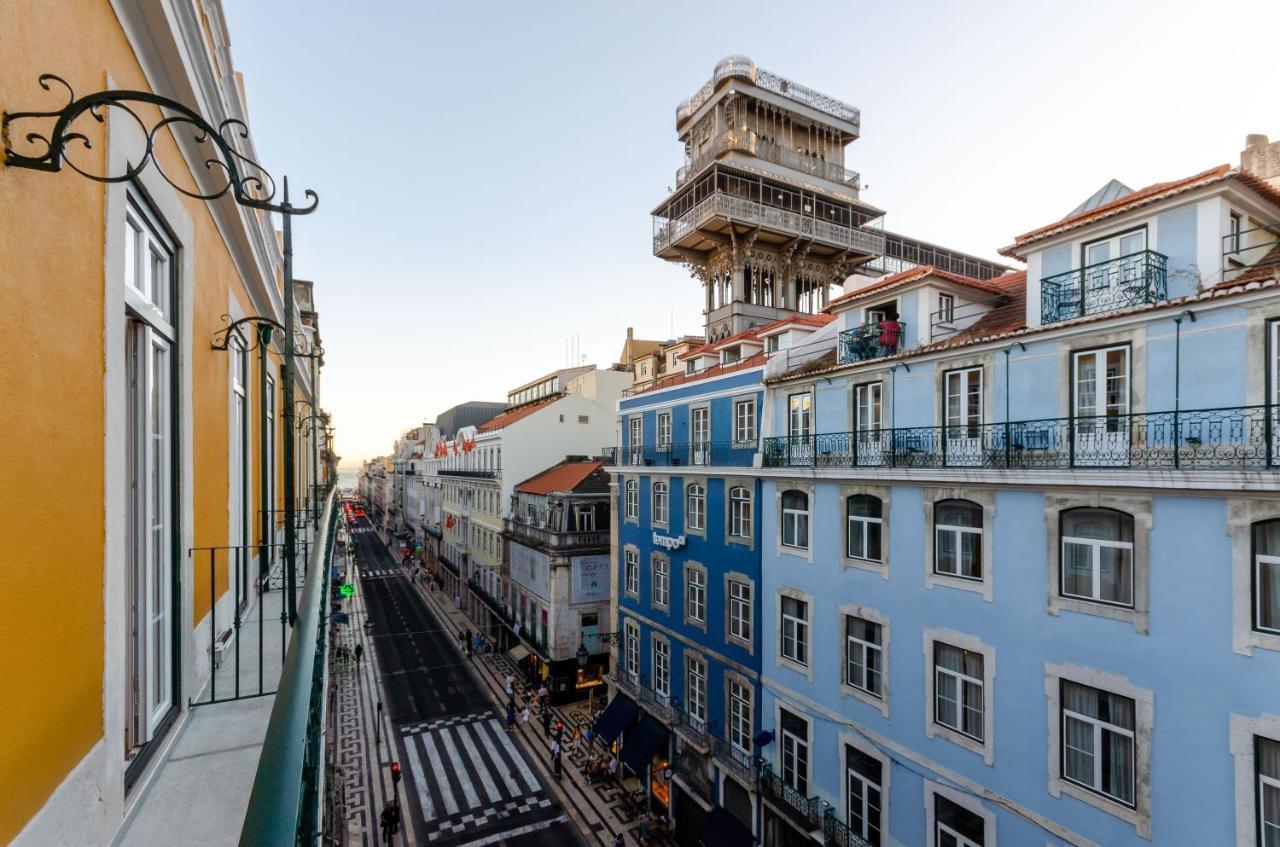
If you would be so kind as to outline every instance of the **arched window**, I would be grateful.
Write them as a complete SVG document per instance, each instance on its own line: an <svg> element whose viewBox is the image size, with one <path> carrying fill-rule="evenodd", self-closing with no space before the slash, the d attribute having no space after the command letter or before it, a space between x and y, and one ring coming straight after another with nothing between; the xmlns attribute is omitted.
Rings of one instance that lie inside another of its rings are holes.
<svg viewBox="0 0 1280 847"><path fill-rule="evenodd" d="M690 530L706 530L706 489L698 483L692 483L687 487L686 496L687 501L686 510L686 528Z"/></svg>
<svg viewBox="0 0 1280 847"><path fill-rule="evenodd" d="M1116 510L1103 508L1073 508L1061 513L1061 540L1060 591L1063 596L1098 602L1132 607L1134 588L1134 520L1131 514Z"/></svg>
<svg viewBox="0 0 1280 847"><path fill-rule="evenodd" d="M882 520L882 501L875 496L862 494L849 496L846 501L847 525L846 551L848 557L878 563L882 561L881 546Z"/></svg>
<svg viewBox="0 0 1280 847"><path fill-rule="evenodd" d="M1269 520L1254 524L1252 529L1254 570L1253 575L1253 624L1255 629L1280 634L1280 520Z"/></svg>
<svg viewBox="0 0 1280 847"><path fill-rule="evenodd" d="M809 546L809 499L806 493L795 490L788 490L782 494L781 501L782 545L807 550Z"/></svg>
<svg viewBox="0 0 1280 847"><path fill-rule="evenodd" d="M753 530L753 519L752 496L751 491L744 487L733 487L730 492L730 536L740 538L751 538Z"/></svg>
<svg viewBox="0 0 1280 847"><path fill-rule="evenodd" d="M626 481L624 499L625 517L631 519L638 519L639 512L638 503L638 483L635 479Z"/></svg>
<svg viewBox="0 0 1280 847"><path fill-rule="evenodd" d="M935 551L934 573L976 580L982 580L982 537L983 515L981 505L965 500L941 500L936 503L934 509Z"/></svg>
<svg viewBox="0 0 1280 847"><path fill-rule="evenodd" d="M652 492L652 520L656 523L669 523L669 490L667 482L654 482Z"/></svg>

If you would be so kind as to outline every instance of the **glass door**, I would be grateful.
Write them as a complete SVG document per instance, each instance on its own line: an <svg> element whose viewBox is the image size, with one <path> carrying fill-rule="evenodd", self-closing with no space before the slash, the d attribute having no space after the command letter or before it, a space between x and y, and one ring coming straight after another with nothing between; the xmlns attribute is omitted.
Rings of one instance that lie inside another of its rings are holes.
<svg viewBox="0 0 1280 847"><path fill-rule="evenodd" d="M944 377L944 445L946 452L946 466L977 466L983 463L982 439L983 411L983 373L981 367L947 372Z"/></svg>
<svg viewBox="0 0 1280 847"><path fill-rule="evenodd" d="M691 409L691 463L695 465L704 465L709 464L710 454L710 441L709 408L704 406Z"/></svg>
<svg viewBox="0 0 1280 847"><path fill-rule="evenodd" d="M803 465L812 464L814 456L812 433L812 394L808 392L788 396L788 448L790 465Z"/></svg>
<svg viewBox="0 0 1280 847"><path fill-rule="evenodd" d="M882 412L882 382L877 382L855 386L855 453L857 466L879 466L884 464L885 454L888 448L887 441L888 433L883 429Z"/></svg>
<svg viewBox="0 0 1280 847"><path fill-rule="evenodd" d="M1124 466L1129 464L1131 440L1131 420L1129 416L1129 364L1127 347L1116 347L1099 350L1080 352L1074 355L1073 389L1074 393L1074 464L1088 466Z"/></svg>

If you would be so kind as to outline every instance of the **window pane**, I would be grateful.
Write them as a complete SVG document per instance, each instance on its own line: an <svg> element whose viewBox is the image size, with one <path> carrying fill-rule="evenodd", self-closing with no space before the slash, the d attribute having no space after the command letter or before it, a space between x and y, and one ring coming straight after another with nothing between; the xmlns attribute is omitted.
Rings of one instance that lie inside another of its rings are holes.
<svg viewBox="0 0 1280 847"><path fill-rule="evenodd" d="M1094 775L1095 771L1093 741L1094 736L1092 724L1065 715L1063 723L1064 743L1063 776L1086 785L1094 785L1095 779Z"/></svg>
<svg viewBox="0 0 1280 847"><path fill-rule="evenodd" d="M1099 551L1100 571L1100 599L1127 605L1132 605L1132 550L1113 547L1101 547Z"/></svg>
<svg viewBox="0 0 1280 847"><path fill-rule="evenodd" d="M982 524L982 514L981 507L974 503L958 500L944 500L937 503L935 507L935 523L941 525L980 528Z"/></svg>
<svg viewBox="0 0 1280 847"><path fill-rule="evenodd" d="M935 795L935 820L940 826L944 826L961 836L970 840L977 845L982 845L985 831L985 825L983 819L976 814L939 795ZM960 842L952 841L954 845Z"/></svg>

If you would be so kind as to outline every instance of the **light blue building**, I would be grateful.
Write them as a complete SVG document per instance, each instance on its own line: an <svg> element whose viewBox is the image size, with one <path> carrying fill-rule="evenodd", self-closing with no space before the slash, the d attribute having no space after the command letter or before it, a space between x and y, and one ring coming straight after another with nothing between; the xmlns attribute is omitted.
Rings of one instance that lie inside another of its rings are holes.
<svg viewBox="0 0 1280 847"><path fill-rule="evenodd" d="M1277 278L1278 174L1223 167L1135 192L1113 183L1062 220L1019 237L1004 253L1026 263L1026 272L985 280L923 266L883 278L855 278L828 307L840 330L827 344L770 360L766 374L760 497L762 729L773 733L761 779L765 843L966 847L1002 845L1270 845L1280 843L1280 413L1280 290Z"/></svg>

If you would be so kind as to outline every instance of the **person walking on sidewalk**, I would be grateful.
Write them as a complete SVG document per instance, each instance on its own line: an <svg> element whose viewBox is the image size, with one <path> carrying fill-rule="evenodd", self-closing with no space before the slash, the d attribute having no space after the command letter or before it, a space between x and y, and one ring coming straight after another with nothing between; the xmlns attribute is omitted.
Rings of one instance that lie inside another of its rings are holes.
<svg viewBox="0 0 1280 847"><path fill-rule="evenodd" d="M541 708L546 709L549 696L549 692L544 681L538 690L537 694Z"/></svg>
<svg viewBox="0 0 1280 847"><path fill-rule="evenodd" d="M384 844L392 844L393 836L398 832L400 820L400 811L397 804L392 804L385 807L380 817L381 826Z"/></svg>
<svg viewBox="0 0 1280 847"><path fill-rule="evenodd" d="M472 654L472 634L470 630L466 629L463 634L462 639L464 643L466 656L470 657Z"/></svg>
<svg viewBox="0 0 1280 847"><path fill-rule="evenodd" d="M360 667L364 650L363 643L357 642L355 646L354 654L358 670Z"/></svg>
<svg viewBox="0 0 1280 847"><path fill-rule="evenodd" d="M543 708L540 713L540 717L544 731L545 736L550 739L551 735L551 714L549 709Z"/></svg>
<svg viewBox="0 0 1280 847"><path fill-rule="evenodd" d="M553 755L552 763L554 776L557 781L561 781L562 771L562 766L561 757L558 749Z"/></svg>
<svg viewBox="0 0 1280 847"><path fill-rule="evenodd" d="M510 733L513 729L515 724L516 718L515 706L513 701L509 700L506 709L506 730Z"/></svg>
<svg viewBox="0 0 1280 847"><path fill-rule="evenodd" d="M514 684L515 680L513 674L507 673L505 681L505 691L509 699L513 697L514 693Z"/></svg>
<svg viewBox="0 0 1280 847"><path fill-rule="evenodd" d="M531 712L530 711L530 705L526 702L523 707L521 715L521 719L523 724L527 725L529 721Z"/></svg>

